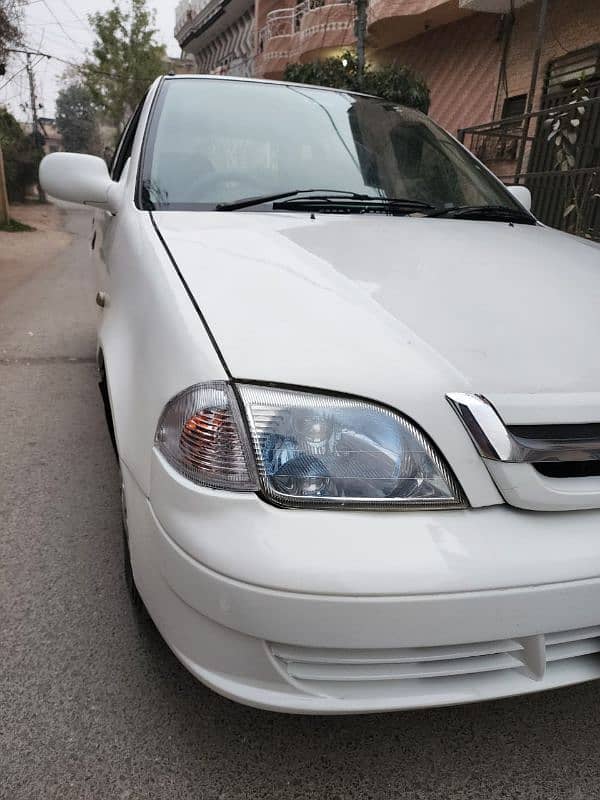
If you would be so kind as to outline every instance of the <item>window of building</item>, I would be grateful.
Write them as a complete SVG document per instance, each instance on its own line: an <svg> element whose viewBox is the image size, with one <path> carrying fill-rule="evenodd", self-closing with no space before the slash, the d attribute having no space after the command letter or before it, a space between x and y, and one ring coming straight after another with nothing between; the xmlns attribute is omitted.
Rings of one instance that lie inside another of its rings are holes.
<svg viewBox="0 0 600 800"><path fill-rule="evenodd" d="M526 110L527 94L522 94L508 97L504 100L501 117L503 119L508 119L520 116L524 114Z"/></svg>
<svg viewBox="0 0 600 800"><path fill-rule="evenodd" d="M472 147L480 159L489 163L496 162L515 161L519 143L523 134L523 122L518 119L512 122L510 120L521 117L526 112L527 94L521 94L505 98L500 118L507 121L500 123L495 129L473 138Z"/></svg>
<svg viewBox="0 0 600 800"><path fill-rule="evenodd" d="M600 44L580 50L575 51L550 62L547 72L545 86L545 95L550 95L564 93L566 89L572 88L584 80L600 80Z"/></svg>

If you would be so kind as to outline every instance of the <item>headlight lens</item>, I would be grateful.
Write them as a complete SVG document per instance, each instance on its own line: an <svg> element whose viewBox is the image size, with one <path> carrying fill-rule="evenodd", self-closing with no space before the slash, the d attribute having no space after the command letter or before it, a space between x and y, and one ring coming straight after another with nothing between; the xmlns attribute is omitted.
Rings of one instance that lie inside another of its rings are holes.
<svg viewBox="0 0 600 800"><path fill-rule="evenodd" d="M244 434L244 427L231 386L223 382L214 382L191 387L173 398L165 408L158 425L155 438L155 444L166 459L175 469L191 481L211 488L244 491L255 491L259 489L252 464L253 459Z"/></svg>
<svg viewBox="0 0 600 800"><path fill-rule="evenodd" d="M263 492L279 504L297 507L310 506L341 506L346 508L379 507L452 507L465 503L459 487L435 449L415 426L391 410L363 401L305 392L240 384L238 388L244 405Z"/></svg>

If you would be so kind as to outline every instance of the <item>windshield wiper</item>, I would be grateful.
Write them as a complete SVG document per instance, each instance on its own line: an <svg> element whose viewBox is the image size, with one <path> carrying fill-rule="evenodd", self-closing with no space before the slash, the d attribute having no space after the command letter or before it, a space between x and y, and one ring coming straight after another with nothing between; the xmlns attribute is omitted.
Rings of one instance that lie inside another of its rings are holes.
<svg viewBox="0 0 600 800"><path fill-rule="evenodd" d="M332 197L342 197L355 200L365 200L369 199L369 195L356 193L349 191L322 189L297 189L278 193L244 198L235 201L216 204L215 210L220 211L234 211L259 205L286 199L291 199L304 194L310 195L317 192L321 193L318 197L314 196L305 199L317 199L322 201L326 201Z"/></svg>
<svg viewBox="0 0 600 800"><path fill-rule="evenodd" d="M334 197L323 196L294 197L277 204L276 208L280 209L288 207L292 208L300 206L309 208L313 208L325 205L330 206L337 206L347 208L369 208L373 206L383 206L395 211L406 213L421 211L426 212L436 209L432 204L422 201L406 198L398 198L375 195L356 195L345 197L340 196Z"/></svg>
<svg viewBox="0 0 600 800"><path fill-rule="evenodd" d="M484 205L480 206L449 206L436 208L426 214L429 217L446 217L458 219L465 219L506 222L535 225L536 221L534 217L524 210L498 205Z"/></svg>
<svg viewBox="0 0 600 800"><path fill-rule="evenodd" d="M277 204L276 209L292 208L299 205L312 208L325 205L332 206L338 205L348 207L368 207L374 205L381 205L408 213L412 211L428 211L436 209L432 204L425 202L408 198L392 198L384 196L364 194L351 191L323 189L300 189L274 194L244 198L239 200L215 205L217 211L234 211L258 205L285 201Z"/></svg>

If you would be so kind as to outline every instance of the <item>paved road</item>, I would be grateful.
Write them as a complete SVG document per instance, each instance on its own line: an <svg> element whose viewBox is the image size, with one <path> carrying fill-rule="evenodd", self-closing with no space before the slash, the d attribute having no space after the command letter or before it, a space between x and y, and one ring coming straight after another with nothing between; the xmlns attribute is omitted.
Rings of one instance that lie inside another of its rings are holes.
<svg viewBox="0 0 600 800"><path fill-rule="evenodd" d="M0 797L7 800L132 800L140 798L223 800L288 800L306 798L313 800L435 800L517 798L532 800L600 798L600 684L589 684L540 696L453 709L346 718L295 718L251 710L219 698L190 677L154 632L136 627L122 581L117 475L102 416L93 361L95 309L91 276L85 271L88 215L69 212L66 224L75 237L68 250L0 303Z"/></svg>

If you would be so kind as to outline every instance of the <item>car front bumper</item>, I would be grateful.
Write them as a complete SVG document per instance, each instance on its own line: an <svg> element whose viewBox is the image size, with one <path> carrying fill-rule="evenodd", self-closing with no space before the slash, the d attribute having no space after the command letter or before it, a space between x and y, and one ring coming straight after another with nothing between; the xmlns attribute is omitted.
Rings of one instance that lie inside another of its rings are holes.
<svg viewBox="0 0 600 800"><path fill-rule="evenodd" d="M205 684L233 700L262 708L285 712L319 714L363 713L464 703L540 691L600 677L600 576L574 580L537 582L526 585L463 591L376 593L302 592L258 585L207 566L185 550L159 520L152 505L124 469L128 501L129 526L136 583L159 630L180 661ZM571 525L595 523L590 529L590 559L595 545L591 530L599 528L600 514L570 515ZM210 526L212 537L227 536L223 521L210 516L196 523ZM559 554L540 554L540 559L553 562ZM514 552L515 564L522 557Z"/></svg>

